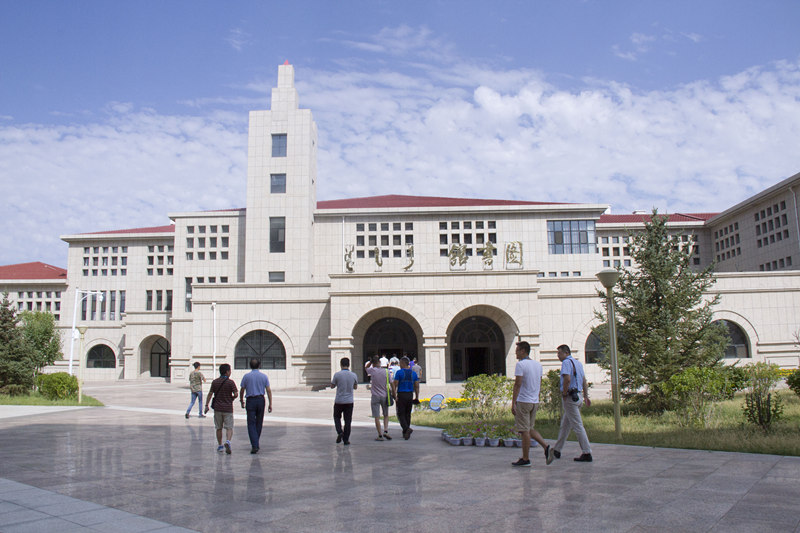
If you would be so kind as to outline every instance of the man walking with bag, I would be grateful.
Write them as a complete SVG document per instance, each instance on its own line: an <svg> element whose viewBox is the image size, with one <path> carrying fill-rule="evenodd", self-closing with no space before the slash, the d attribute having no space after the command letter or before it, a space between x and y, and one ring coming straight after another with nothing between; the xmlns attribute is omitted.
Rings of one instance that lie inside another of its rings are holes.
<svg viewBox="0 0 800 533"><path fill-rule="evenodd" d="M231 366L226 363L219 366L219 370L220 376L212 382L209 393L206 399L205 412L207 413L209 409L209 402L211 401L214 411L214 421L218 445L217 452L225 451L227 454L231 454L231 440L233 433L233 425L234 421L233 412L233 402L237 396L237 388L233 380L230 379L231 371ZM222 432L224 428L226 431L226 439L223 445L222 436Z"/></svg>
<svg viewBox="0 0 800 533"><path fill-rule="evenodd" d="M547 459L552 462L552 457L560 460L561 450L571 430L575 431L582 454L573 460L580 462L593 462L590 444L582 420L580 409L584 402L587 406L591 405L588 395L588 386L582 364L571 356L570 348L566 345L562 345L557 348L558 359L562 361L560 391L561 389L563 412L558 439L556 443L551 447Z"/></svg>

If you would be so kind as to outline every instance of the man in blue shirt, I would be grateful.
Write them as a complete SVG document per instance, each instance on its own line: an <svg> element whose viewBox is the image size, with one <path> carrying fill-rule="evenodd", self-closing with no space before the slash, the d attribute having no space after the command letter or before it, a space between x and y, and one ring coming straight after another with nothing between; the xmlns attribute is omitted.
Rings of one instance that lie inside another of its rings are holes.
<svg viewBox="0 0 800 533"><path fill-rule="evenodd" d="M554 458L558 459L561 455L561 450L571 430L575 431L582 454L573 460L580 462L592 462L591 447L582 420L580 409L584 402L587 406L591 405L588 395L588 387L582 364L571 356L570 348L566 345L562 345L557 348L558 359L562 362L560 387L562 398L563 413L557 442L549 449L548 462Z"/></svg>
<svg viewBox="0 0 800 533"><path fill-rule="evenodd" d="M412 408L414 403L419 403L419 378L416 372L409 368L410 359L405 356L400 359L400 369L395 372L392 383L393 394L396 399L396 410L398 420L403 430L403 438L408 441L413 430L410 426Z"/></svg>
<svg viewBox="0 0 800 533"><path fill-rule="evenodd" d="M331 387L336 389L336 394L333 414L335 427L337 434L336 443L344 441L344 445L350 445L349 439L351 430L351 425L354 400L353 390L357 388L357 383L358 379L355 373L349 370L350 362L349 358L345 357L340 360L341 370L335 373L331 381ZM343 428L341 422L342 416L344 419L344 426Z"/></svg>
<svg viewBox="0 0 800 533"><path fill-rule="evenodd" d="M272 395L268 377L258 370L261 364L260 359L252 358L249 363L251 371L243 376L240 386L240 400L242 407L246 409L247 417L248 434L251 445L251 454L257 454L259 450L265 407L265 392L269 401L268 412L272 413Z"/></svg>

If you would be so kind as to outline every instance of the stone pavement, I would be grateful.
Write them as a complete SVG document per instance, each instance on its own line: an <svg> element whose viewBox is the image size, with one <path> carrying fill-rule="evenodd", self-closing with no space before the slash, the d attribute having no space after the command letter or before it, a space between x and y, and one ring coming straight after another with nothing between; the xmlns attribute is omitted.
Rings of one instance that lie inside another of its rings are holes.
<svg viewBox="0 0 800 533"><path fill-rule="evenodd" d="M393 426L394 441L375 442L367 391L358 390L351 446L335 445L331 420L333 391L275 391L274 412L266 417L260 455L250 455L243 410L237 410L232 455L217 454L212 418L183 417L189 398L188 390L157 382L89 383L85 391L108 405L103 408L52 409L0 407L0 531L5 533L52 531L205 531L498 531L800 531L800 458L594 444L594 463L578 464L570 459L580 452L575 441L568 442L561 459L546 467L540 449L532 450L533 468L514 469L509 464L519 457L519 449L454 447L442 443L439 432L419 427L407 442Z"/></svg>

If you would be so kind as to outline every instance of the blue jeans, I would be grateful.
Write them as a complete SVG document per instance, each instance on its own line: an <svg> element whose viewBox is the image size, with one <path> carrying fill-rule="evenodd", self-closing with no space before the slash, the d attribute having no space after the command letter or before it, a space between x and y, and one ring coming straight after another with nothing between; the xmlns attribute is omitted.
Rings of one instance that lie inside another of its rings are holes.
<svg viewBox="0 0 800 533"><path fill-rule="evenodd" d="M260 436L262 431L263 419L265 411L265 400L264 396L249 396L246 400L247 426L249 439L252 448L259 449L260 445Z"/></svg>
<svg viewBox="0 0 800 533"><path fill-rule="evenodd" d="M196 400L198 400L198 405L199 415L203 414L202 409L203 411L203 395L202 390L197 392L191 391L191 402L186 412L188 415L191 410Z"/></svg>

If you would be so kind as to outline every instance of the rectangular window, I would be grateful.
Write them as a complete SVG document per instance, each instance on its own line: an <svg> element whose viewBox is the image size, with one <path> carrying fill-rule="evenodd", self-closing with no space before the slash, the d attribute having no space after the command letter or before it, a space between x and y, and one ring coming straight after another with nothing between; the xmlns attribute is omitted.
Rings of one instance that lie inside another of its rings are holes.
<svg viewBox="0 0 800 533"><path fill-rule="evenodd" d="M277 193L286 193L286 174L270 174L270 192L274 194Z"/></svg>
<svg viewBox="0 0 800 533"><path fill-rule="evenodd" d="M285 280L285 273L283 272L269 272L269 282L284 282Z"/></svg>
<svg viewBox="0 0 800 533"><path fill-rule="evenodd" d="M192 301L191 303L192 295L192 278L188 276L185 280L185 312L192 312Z"/></svg>
<svg viewBox="0 0 800 533"><path fill-rule="evenodd" d="M285 217L270 217L270 253L285 253Z"/></svg>
<svg viewBox="0 0 800 533"><path fill-rule="evenodd" d="M287 153L287 134L272 134L272 157L286 157Z"/></svg>
<svg viewBox="0 0 800 533"><path fill-rule="evenodd" d="M229 237L222 237L221 240L221 247L226 248L229 246Z"/></svg>
<svg viewBox="0 0 800 533"><path fill-rule="evenodd" d="M163 292L162 290L158 290L157 292L156 290L156 305L155 309L159 311L162 310L163 306Z"/></svg>
<svg viewBox="0 0 800 533"><path fill-rule="evenodd" d="M111 290L109 294L110 295L109 310L109 320L116 320L116 291Z"/></svg>
<svg viewBox="0 0 800 533"><path fill-rule="evenodd" d="M574 254L597 253L597 249L595 231L595 222L592 220L567 220L563 221L547 221L548 241L549 254Z"/></svg>
<svg viewBox="0 0 800 533"><path fill-rule="evenodd" d="M100 320L105 320L106 318L106 313L107 299L108 299L105 291L102 291L102 298L100 301Z"/></svg>
<svg viewBox="0 0 800 533"><path fill-rule="evenodd" d="M146 293L146 309L147 311L151 311L153 307L153 291L151 290L147 290Z"/></svg>

